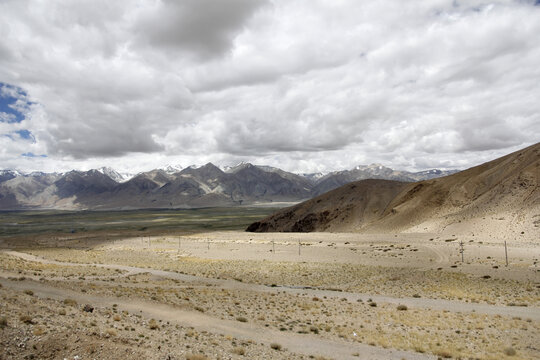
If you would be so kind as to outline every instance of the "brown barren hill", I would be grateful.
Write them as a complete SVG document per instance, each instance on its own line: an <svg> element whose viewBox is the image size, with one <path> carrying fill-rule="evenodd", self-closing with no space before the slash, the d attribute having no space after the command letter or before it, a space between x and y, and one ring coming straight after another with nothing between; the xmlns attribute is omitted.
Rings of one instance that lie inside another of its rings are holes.
<svg viewBox="0 0 540 360"><path fill-rule="evenodd" d="M443 232L497 237L506 239L518 237L537 241L540 237L540 143L489 162L446 177L412 183L404 183L376 180L362 181L347 185L308 201L280 211L248 227L247 231L340 231L385 232Z"/></svg>
<svg viewBox="0 0 540 360"><path fill-rule="evenodd" d="M390 202L408 184L403 182L375 179L369 179L351 183L289 208L285 208L266 218L249 226L246 231L257 232L301 232L324 231L344 231L369 224L373 221L379 219Z"/></svg>

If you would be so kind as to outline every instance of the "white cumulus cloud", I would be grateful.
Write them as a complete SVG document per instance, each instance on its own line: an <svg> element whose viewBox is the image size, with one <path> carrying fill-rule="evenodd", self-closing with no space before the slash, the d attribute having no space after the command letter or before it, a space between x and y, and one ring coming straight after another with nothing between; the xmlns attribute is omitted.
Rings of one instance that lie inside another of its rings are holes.
<svg viewBox="0 0 540 360"><path fill-rule="evenodd" d="M465 168L540 141L540 36L540 8L534 1L516 0L457 1L447 0L406 1L252 0L144 0L128 1L8 0L0 3L0 82L26 92L25 102L18 105L26 118L20 122L9 121L6 114L0 116L0 168L18 168L22 170L58 170L110 166L133 172L173 163L188 164L210 162L225 164L246 161L277 166L294 171L328 171L374 162L405 169L446 168ZM12 135L23 129L32 134L31 139ZM22 156L29 153L47 157Z"/></svg>

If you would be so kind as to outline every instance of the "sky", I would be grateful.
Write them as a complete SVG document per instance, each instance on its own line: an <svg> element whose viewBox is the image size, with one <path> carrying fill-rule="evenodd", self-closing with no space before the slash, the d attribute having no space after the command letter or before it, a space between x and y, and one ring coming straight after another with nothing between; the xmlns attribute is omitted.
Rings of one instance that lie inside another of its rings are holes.
<svg viewBox="0 0 540 360"><path fill-rule="evenodd" d="M185 166L210 162L219 165L233 165L241 161L274 166L293 172L324 172L351 168L360 164L380 163L396 169L421 170L432 168L464 169L498 157L540 141L540 0L457 1L439 0L410 1L396 0L113 0L1 0L0 11L0 168L24 171L51 171L84 170L106 166L133 173L171 164Z"/></svg>

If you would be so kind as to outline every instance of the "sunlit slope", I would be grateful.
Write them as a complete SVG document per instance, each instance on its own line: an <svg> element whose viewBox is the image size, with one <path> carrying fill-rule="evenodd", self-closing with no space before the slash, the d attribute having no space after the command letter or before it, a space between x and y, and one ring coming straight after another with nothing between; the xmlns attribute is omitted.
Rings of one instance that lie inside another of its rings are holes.
<svg viewBox="0 0 540 360"><path fill-rule="evenodd" d="M272 216L250 226L248 230L255 231L353 231L380 232L454 232L472 234L492 235L500 238L518 237L532 239L540 239L540 192L539 188L540 168L540 143L492 161L446 177L412 183L387 182L379 180L363 181L347 185L314 199L291 208L281 210Z"/></svg>

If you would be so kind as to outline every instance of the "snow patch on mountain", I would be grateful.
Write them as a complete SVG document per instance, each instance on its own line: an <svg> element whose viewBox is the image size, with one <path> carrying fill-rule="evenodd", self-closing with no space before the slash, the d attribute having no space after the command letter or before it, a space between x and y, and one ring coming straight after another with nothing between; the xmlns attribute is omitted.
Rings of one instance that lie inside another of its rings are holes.
<svg viewBox="0 0 540 360"><path fill-rule="evenodd" d="M177 164L175 165L174 165L169 164L164 167L163 167L159 169L162 170L168 174L174 174L180 172L183 168L182 166Z"/></svg>
<svg viewBox="0 0 540 360"><path fill-rule="evenodd" d="M117 171L110 167L102 167L98 169L95 170L109 177L116 182L121 183L126 182L135 176L135 174L127 173L121 173Z"/></svg>

